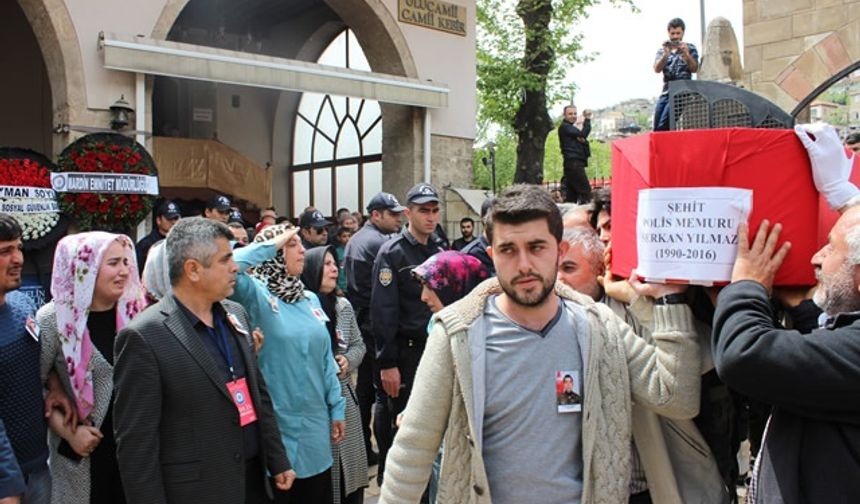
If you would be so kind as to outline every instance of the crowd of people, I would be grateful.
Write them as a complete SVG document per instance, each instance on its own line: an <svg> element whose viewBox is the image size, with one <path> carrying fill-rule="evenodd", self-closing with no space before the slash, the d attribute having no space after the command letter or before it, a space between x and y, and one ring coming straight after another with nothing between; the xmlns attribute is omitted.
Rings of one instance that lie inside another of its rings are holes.
<svg viewBox="0 0 860 504"><path fill-rule="evenodd" d="M211 198L201 216L183 217L178 203L166 200L155 210L153 231L135 244L126 235L87 231L61 238L54 257L49 302L40 308L19 291L23 264L22 229L12 216L0 213L0 468L0 503L362 503L371 465L376 465L382 503L732 503L745 477L751 503L848 503L860 498L860 435L855 407L860 375L860 275L860 190L848 181L853 163L833 129L822 124L795 128L810 158L816 187L841 215L823 248L810 260L819 282L815 288L776 287L773 280L791 245L780 238L781 224L765 221L754 231L741 224L731 284L721 289L619 278L612 274L612 202L609 190L592 191L580 177L587 159L588 111L583 129L574 126L577 109L568 106L561 129L568 203L560 203L541 185L513 185L482 204L480 221L465 217L459 223L462 236L451 244L440 225L441 200L435 186L422 182L409 189L402 205L395 195L380 191L366 204L366 215L340 208L330 221L317 208L306 207L294 224L269 207L252 228L224 194ZM695 47L681 43L684 28L673 21L655 71L695 70ZM752 469L742 475L737 456L743 439L751 442Z"/></svg>

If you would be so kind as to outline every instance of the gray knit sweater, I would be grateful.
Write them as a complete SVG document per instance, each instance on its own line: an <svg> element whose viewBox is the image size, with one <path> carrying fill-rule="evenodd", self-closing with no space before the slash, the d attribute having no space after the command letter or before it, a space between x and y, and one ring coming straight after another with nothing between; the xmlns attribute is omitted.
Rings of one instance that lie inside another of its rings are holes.
<svg viewBox="0 0 860 504"><path fill-rule="evenodd" d="M655 311L654 344L649 344L637 336L606 307L557 283L556 294L583 305L589 328L582 430L584 475L582 503L616 504L627 501L630 474L631 402L635 401L665 416L690 419L698 413L700 384L699 347L693 331L693 316L686 305L658 306ZM404 421L388 456L380 504L418 503L429 476L433 460L444 437L445 451L439 482L438 503L481 504L492 502L474 420L474 403L484 392L475 389L472 374L473 363L483 350L471 345L470 325L481 315L488 295L501 292L497 279L489 279L479 286L468 296L437 314L404 416Z"/></svg>

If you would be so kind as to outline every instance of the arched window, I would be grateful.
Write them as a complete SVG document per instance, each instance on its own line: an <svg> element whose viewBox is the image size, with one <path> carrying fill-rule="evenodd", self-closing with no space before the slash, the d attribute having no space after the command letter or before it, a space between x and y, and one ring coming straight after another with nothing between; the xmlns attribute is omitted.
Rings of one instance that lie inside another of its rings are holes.
<svg viewBox="0 0 860 504"><path fill-rule="evenodd" d="M364 212L364 208L371 197L382 189L382 120L380 106L377 101L305 92L300 101L294 127L292 178L292 199L293 215L298 215L307 205L313 205L325 214L334 215L337 208L343 207ZM347 28L333 40L318 60L320 64L358 70L371 71L366 58L352 31Z"/></svg>

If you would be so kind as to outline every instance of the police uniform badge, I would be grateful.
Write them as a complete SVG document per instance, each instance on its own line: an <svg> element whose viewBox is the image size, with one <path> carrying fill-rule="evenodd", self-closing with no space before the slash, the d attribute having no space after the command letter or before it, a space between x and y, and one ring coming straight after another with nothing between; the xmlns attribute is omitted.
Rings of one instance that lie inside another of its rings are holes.
<svg viewBox="0 0 860 504"><path fill-rule="evenodd" d="M383 287L387 287L391 284L393 276L392 270L389 268L381 268L378 274L378 279L380 283Z"/></svg>

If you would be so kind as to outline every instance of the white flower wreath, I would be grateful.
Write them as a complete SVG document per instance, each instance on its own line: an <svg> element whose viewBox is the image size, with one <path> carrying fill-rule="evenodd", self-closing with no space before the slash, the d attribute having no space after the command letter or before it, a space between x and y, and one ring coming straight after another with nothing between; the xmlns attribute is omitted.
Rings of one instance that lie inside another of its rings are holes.
<svg viewBox="0 0 860 504"><path fill-rule="evenodd" d="M44 237L56 226L60 218L59 209L55 199L30 197L0 197L0 210L12 214L21 226L23 235L22 240L26 242Z"/></svg>

